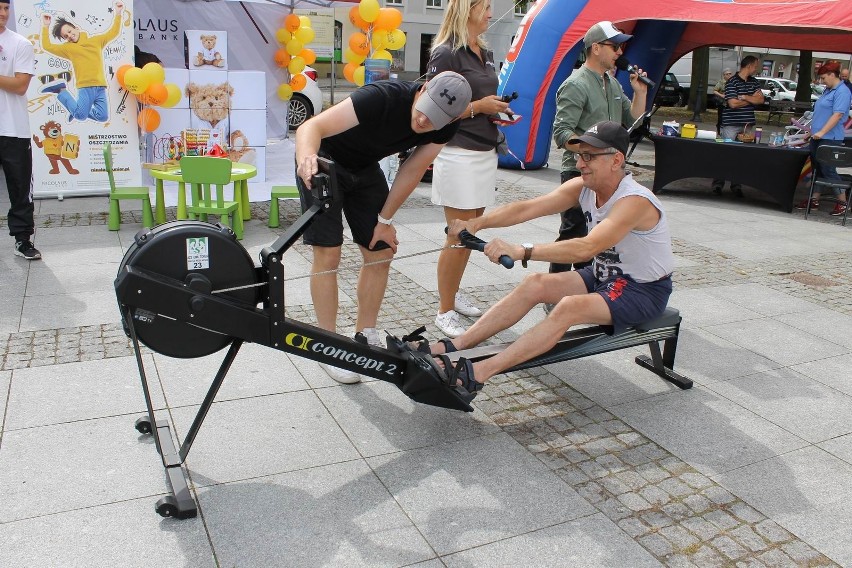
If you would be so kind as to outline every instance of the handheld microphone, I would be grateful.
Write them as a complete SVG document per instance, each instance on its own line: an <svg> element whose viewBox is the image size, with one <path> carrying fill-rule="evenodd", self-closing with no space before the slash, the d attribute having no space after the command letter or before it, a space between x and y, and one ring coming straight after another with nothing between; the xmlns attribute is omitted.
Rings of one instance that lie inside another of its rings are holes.
<svg viewBox="0 0 852 568"><path fill-rule="evenodd" d="M637 73L637 68L628 62L628 60L623 56L619 56L615 62L615 66L620 70L625 70L631 73ZM639 75L638 77L639 81L647 85L649 89L654 89L656 85L652 80L645 76Z"/></svg>

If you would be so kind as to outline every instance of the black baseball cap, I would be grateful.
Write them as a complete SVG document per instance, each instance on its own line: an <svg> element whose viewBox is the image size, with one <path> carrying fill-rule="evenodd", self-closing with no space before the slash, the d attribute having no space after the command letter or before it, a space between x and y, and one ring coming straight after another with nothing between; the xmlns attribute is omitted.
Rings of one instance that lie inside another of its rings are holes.
<svg viewBox="0 0 852 568"><path fill-rule="evenodd" d="M616 122L610 121L603 121L592 125L583 135L569 140L569 144L575 144L583 142L597 148L613 148L626 155L629 144L629 135L626 129Z"/></svg>

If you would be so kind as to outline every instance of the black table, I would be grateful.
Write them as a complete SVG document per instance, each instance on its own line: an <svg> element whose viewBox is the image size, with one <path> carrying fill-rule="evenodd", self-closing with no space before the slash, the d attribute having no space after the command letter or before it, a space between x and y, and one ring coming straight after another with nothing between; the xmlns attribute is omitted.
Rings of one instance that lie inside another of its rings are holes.
<svg viewBox="0 0 852 568"><path fill-rule="evenodd" d="M786 148L750 143L718 143L714 141L652 135L651 138L655 145L655 174L653 188L655 194L673 181L686 178L700 178L723 179L752 187L766 194L788 212L792 212L794 195L801 171L810 152L805 148Z"/></svg>

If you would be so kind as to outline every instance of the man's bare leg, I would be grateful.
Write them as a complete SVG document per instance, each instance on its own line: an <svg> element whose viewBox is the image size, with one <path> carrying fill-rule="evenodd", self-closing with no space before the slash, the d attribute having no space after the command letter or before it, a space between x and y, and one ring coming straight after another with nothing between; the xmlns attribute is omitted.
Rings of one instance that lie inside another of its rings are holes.
<svg viewBox="0 0 852 568"><path fill-rule="evenodd" d="M378 315L385 293L388 281L390 266L390 262L384 262L362 267L359 274L357 289L358 310L357 312L356 331L360 331L366 328L376 328ZM383 260L390 260L393 256L393 251L389 249L371 251L363 246L359 246L362 253L365 264Z"/></svg>
<svg viewBox="0 0 852 568"><path fill-rule="evenodd" d="M337 272L311 277L310 287L311 295L317 319L317 323L320 328L330 331L336 331L336 319L338 308L338 293ZM338 269L341 256L341 247L332 247L312 246L313 254L312 274Z"/></svg>
<svg viewBox="0 0 852 568"><path fill-rule="evenodd" d="M490 358L474 363L474 378L482 384L499 372L550 350L571 326L579 324L599 324L604 325L612 323L611 313L605 300L597 293L586 293L581 295L569 296L562 299L544 320L526 332L516 341L511 344L502 352Z"/></svg>
<svg viewBox="0 0 852 568"><path fill-rule="evenodd" d="M528 276L511 292L491 308L463 334L451 341L457 349L466 349L474 347L483 341L510 327L519 321L536 305L543 302L556 303L567 295L587 294L586 287L578 273L571 271L551 274L539 273ZM444 348L440 342L432 346L432 354L444 353Z"/></svg>

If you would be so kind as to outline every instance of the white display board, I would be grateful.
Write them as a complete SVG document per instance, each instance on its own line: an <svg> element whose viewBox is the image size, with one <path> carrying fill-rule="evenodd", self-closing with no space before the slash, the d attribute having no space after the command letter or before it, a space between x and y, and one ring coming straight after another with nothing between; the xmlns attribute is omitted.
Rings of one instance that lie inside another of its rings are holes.
<svg viewBox="0 0 852 568"><path fill-rule="evenodd" d="M139 185L141 173L136 100L120 88L115 76L116 71L122 64L133 64L133 2L109 0L52 0L48 3L15 3L15 30L31 40L35 49L35 74L27 93L30 125L33 136L33 189L35 198L80 195L106 195L110 190L103 159L104 142L112 144L116 183L123 185Z"/></svg>

